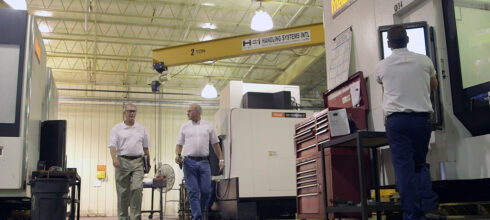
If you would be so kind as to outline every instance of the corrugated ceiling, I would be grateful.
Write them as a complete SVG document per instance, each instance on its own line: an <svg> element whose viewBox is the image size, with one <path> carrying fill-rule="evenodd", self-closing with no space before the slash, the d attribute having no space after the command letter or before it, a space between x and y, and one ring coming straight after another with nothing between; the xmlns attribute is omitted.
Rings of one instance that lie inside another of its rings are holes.
<svg viewBox="0 0 490 220"><path fill-rule="evenodd" d="M27 2L29 12L37 17L37 22L43 33L44 41L48 57L48 66L52 68L58 88L67 88L93 91L70 91L60 90L60 96L73 99L154 99L154 95L126 93L92 92L98 90L139 91L150 91L148 84L157 74L152 68L152 49L197 42L207 39L214 39L245 34L254 33L250 28L250 21L259 6L258 2L247 0L126 0L32 0ZM161 78L164 82L162 91L167 93L161 98L169 100L201 100L198 95L203 86L208 82L214 84L219 91L230 80L240 80L257 83L272 83L297 59L302 56L310 56L311 47L221 60L210 63L199 63L181 66L171 67L165 76ZM262 3L263 8L272 16L276 29L322 22L322 0L269 0ZM321 92L326 89L325 57L321 55L317 62L307 69L292 83L301 86L304 106L321 105Z"/></svg>

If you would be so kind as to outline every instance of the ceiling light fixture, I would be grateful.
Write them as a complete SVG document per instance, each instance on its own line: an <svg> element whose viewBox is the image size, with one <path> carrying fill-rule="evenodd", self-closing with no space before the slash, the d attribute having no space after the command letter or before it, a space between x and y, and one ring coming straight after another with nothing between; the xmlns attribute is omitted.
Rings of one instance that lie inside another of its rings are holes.
<svg viewBox="0 0 490 220"><path fill-rule="evenodd" d="M8 4L11 8L18 10L27 10L27 6L25 0L4 0L4 2Z"/></svg>
<svg viewBox="0 0 490 220"><path fill-rule="evenodd" d="M203 41L208 41L213 39L210 35L206 35L200 40Z"/></svg>
<svg viewBox="0 0 490 220"><path fill-rule="evenodd" d="M216 26L217 25L212 23L206 22L208 23L205 23L201 26L202 28L211 29L213 30L217 28Z"/></svg>
<svg viewBox="0 0 490 220"><path fill-rule="evenodd" d="M45 33L50 32L50 30L48 26L49 25L44 24L40 24L38 27L40 32Z"/></svg>
<svg viewBox="0 0 490 220"><path fill-rule="evenodd" d="M208 83L203 89L201 93L201 97L209 99L213 98L217 98L217 92L216 88L212 85Z"/></svg>
<svg viewBox="0 0 490 220"><path fill-rule="evenodd" d="M257 31L264 31L271 30L273 27L273 21L271 17L268 13L263 10L262 4L262 0L260 0L260 5L256 12L251 21L251 29Z"/></svg>
<svg viewBox="0 0 490 220"><path fill-rule="evenodd" d="M46 11L39 11L35 12L35 15L43 17L50 17L52 16L52 12Z"/></svg>

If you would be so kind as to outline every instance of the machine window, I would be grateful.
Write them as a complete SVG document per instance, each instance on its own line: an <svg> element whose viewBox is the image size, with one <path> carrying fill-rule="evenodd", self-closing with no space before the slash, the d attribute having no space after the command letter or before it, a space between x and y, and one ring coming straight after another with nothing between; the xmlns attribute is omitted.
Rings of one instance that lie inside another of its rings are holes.
<svg viewBox="0 0 490 220"><path fill-rule="evenodd" d="M2 103L2 107L0 109L0 123L7 124L15 124L17 94L18 78L20 47L19 45L5 44L0 44L0 99L0 103Z"/></svg>

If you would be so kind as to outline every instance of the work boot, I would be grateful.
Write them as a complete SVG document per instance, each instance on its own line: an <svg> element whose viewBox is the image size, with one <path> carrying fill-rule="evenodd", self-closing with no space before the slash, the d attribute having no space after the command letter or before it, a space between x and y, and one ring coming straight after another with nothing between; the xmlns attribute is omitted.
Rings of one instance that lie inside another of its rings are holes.
<svg viewBox="0 0 490 220"><path fill-rule="evenodd" d="M424 216L426 220L445 220L447 219L446 215L442 212L438 210L432 210L427 212L426 212Z"/></svg>

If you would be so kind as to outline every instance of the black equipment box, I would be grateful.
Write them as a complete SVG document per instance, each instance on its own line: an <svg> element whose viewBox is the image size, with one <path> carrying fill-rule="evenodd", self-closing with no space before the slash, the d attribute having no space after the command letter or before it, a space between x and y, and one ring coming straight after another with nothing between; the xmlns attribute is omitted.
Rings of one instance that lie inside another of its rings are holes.
<svg viewBox="0 0 490 220"><path fill-rule="evenodd" d="M280 91L282 92L272 93L250 92L244 93L242 100L242 108L265 109L292 109L291 100L291 91Z"/></svg>

